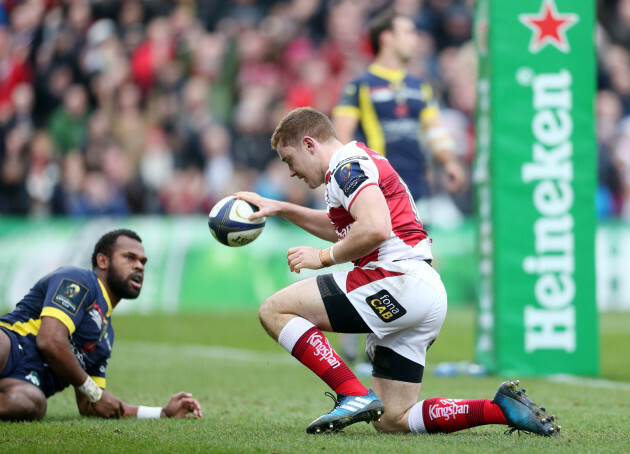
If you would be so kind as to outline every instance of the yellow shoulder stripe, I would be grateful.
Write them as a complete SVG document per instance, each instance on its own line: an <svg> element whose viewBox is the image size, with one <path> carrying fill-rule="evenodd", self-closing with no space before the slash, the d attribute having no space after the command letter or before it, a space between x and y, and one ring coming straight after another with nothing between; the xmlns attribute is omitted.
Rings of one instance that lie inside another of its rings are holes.
<svg viewBox="0 0 630 454"><path fill-rule="evenodd" d="M68 329L70 334L74 333L76 329L75 325L73 321L66 313L59 309L52 307L48 306L43 308L40 317L49 316L57 319L61 321ZM40 322L41 324L41 317Z"/></svg>
<svg viewBox="0 0 630 454"><path fill-rule="evenodd" d="M370 87L365 84L360 86L359 91L359 101L362 113L361 120L361 125L366 137L367 146L371 149L383 155L387 154L386 153L385 138L375 109L370 97Z"/></svg>
<svg viewBox="0 0 630 454"><path fill-rule="evenodd" d="M440 111L438 106L435 105L431 105L426 107L421 111L420 116L420 120L424 122L429 121L434 119L440 115Z"/></svg>
<svg viewBox="0 0 630 454"><path fill-rule="evenodd" d="M339 105L335 107L332 112L332 117L348 116L357 119L360 117L360 111L358 107L354 106Z"/></svg>
<svg viewBox="0 0 630 454"><path fill-rule="evenodd" d="M104 377L92 376L91 377L94 381L101 389L105 389L106 387L106 380Z"/></svg>
<svg viewBox="0 0 630 454"><path fill-rule="evenodd" d="M41 324L41 318L36 320L35 319L31 319L26 322L17 322L12 324L5 322L0 322L0 326L8 329L22 336L25 336L29 334L37 335Z"/></svg>
<svg viewBox="0 0 630 454"><path fill-rule="evenodd" d="M405 78L407 73L404 69L392 69L373 63L368 66L368 71L376 76L394 83L399 83Z"/></svg>
<svg viewBox="0 0 630 454"><path fill-rule="evenodd" d="M431 86L427 83L422 83L420 88L421 92L422 100L426 103L433 101L433 90Z"/></svg>

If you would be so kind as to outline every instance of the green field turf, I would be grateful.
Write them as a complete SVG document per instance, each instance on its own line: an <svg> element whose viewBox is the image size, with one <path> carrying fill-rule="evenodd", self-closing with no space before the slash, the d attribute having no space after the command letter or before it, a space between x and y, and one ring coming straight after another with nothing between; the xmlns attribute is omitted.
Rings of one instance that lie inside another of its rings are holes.
<svg viewBox="0 0 630 454"><path fill-rule="evenodd" d="M563 426L563 438L547 439L524 434L505 435L503 426L489 426L446 435L422 436L396 436L379 434L366 424L353 425L340 434L313 436L305 434L305 428L314 418L332 409L332 401L324 396L325 385L267 337L258 323L255 313L173 316L114 316L117 337L114 355L108 370L108 390L131 403L162 406L170 395L182 390L191 391L202 404L205 418L198 420L105 420L80 418L75 406L73 392L68 390L50 399L46 419L36 423L0 423L0 452L115 452L120 453L151 452L245 452L290 453L299 452L372 453L531 452L537 451L570 452L630 452L630 365L627 350L630 345L630 314L607 314L601 318L602 379L570 384L539 378L507 377L463 377L437 378L432 373L433 365L443 361L472 360L474 312L458 308L450 312L440 338L430 350L422 397L491 398L503 379L519 378L534 400L558 416L558 423Z"/></svg>

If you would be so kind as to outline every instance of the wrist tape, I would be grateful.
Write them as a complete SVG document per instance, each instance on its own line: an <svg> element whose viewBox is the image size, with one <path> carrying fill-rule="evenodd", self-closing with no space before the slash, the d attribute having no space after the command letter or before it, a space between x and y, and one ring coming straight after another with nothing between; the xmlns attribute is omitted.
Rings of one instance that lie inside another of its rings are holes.
<svg viewBox="0 0 630 454"><path fill-rule="evenodd" d="M162 407L157 407L139 406L137 412L137 419L152 419L161 417Z"/></svg>
<svg viewBox="0 0 630 454"><path fill-rule="evenodd" d="M94 381L89 375L85 382L80 386L77 389L88 397L89 402L93 403L98 401L101 399L103 391Z"/></svg>

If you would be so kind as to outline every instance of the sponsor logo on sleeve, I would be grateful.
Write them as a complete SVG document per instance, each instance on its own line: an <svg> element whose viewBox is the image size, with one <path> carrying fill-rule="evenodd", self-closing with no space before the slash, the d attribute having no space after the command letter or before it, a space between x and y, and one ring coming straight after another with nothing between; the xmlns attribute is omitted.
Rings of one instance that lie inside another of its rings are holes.
<svg viewBox="0 0 630 454"><path fill-rule="evenodd" d="M346 197L348 197L358 189L364 181L368 179L368 176L366 175L358 162L352 161L337 168L334 175L337 182Z"/></svg>
<svg viewBox="0 0 630 454"><path fill-rule="evenodd" d="M61 282L55 294L52 299L53 303L59 306L69 313L76 315L80 307L88 292L87 288L69 279L64 278Z"/></svg>
<svg viewBox="0 0 630 454"><path fill-rule="evenodd" d="M388 323L401 317L407 313L403 306L386 290L384 289L372 295L367 297L366 301L368 305L375 313L378 317L386 323Z"/></svg>

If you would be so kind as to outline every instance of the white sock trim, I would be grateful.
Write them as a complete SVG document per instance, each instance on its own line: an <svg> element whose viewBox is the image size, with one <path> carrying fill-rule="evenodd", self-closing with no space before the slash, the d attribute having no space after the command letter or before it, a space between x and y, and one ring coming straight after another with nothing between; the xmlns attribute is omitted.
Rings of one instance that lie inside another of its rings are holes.
<svg viewBox="0 0 630 454"><path fill-rule="evenodd" d="M410 410L408 420L409 428L412 433L427 433L424 423L423 417L423 413L422 409L424 400L415 404Z"/></svg>
<svg viewBox="0 0 630 454"><path fill-rule="evenodd" d="M301 317L295 317L287 323L281 331L278 338L278 343L286 349L291 354L294 347L297 342L304 333L316 325Z"/></svg>

